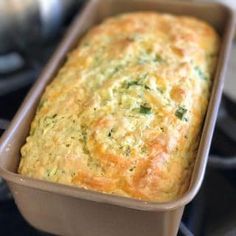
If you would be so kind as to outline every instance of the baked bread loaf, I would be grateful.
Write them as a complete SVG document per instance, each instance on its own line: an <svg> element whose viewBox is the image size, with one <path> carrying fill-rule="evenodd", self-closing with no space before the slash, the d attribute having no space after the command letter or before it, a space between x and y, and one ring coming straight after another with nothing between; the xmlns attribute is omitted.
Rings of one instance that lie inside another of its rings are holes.
<svg viewBox="0 0 236 236"><path fill-rule="evenodd" d="M172 200L182 195L188 188L199 142L199 138L208 103L211 85L220 42L218 35L211 26L200 20L191 17L160 14L153 12L136 12L111 17L89 31L80 41L77 47L70 53L66 62L49 86L45 90L32 123L29 136L21 150L22 155L18 172L31 177L81 187L87 189L139 199L161 202Z"/></svg>

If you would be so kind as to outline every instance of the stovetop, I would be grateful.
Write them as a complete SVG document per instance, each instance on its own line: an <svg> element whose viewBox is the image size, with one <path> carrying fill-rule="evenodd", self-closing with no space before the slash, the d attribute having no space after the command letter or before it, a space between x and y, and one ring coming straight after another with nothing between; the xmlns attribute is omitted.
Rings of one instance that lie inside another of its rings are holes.
<svg viewBox="0 0 236 236"><path fill-rule="evenodd" d="M185 209L180 229L178 234L187 236L196 235L226 235L231 236L236 235L236 162L234 156L236 156L236 119L235 98L232 97L232 92L226 91L223 98L214 135L209 159L209 163L204 182L200 191L192 202ZM45 45L43 49L37 48L27 54L15 52L10 55L0 55L0 136L8 125L32 85L38 76L41 70L50 57L59 40L55 40L49 45ZM0 179L0 235L16 236L35 235L48 235L33 228L24 220L17 209L5 183ZM236 64L232 60L236 58L236 45L233 53L228 77L226 83L236 87L236 83L232 78L236 71L234 68Z"/></svg>

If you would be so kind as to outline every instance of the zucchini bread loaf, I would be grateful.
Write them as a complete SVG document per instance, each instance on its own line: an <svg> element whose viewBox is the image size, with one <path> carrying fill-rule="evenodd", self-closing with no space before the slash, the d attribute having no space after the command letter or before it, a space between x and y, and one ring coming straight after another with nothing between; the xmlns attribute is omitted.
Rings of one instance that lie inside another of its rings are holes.
<svg viewBox="0 0 236 236"><path fill-rule="evenodd" d="M219 37L212 27L200 20L191 17L160 14L153 12L136 12L116 16L108 19L88 32L80 41L78 45L69 55L65 64L45 91L38 106L36 114L31 126L30 133L21 151L22 156L18 171L21 174L35 178L81 187L87 189L139 199L162 202L175 199L183 194L188 188L198 146L200 133L207 107L213 75L219 47Z"/></svg>

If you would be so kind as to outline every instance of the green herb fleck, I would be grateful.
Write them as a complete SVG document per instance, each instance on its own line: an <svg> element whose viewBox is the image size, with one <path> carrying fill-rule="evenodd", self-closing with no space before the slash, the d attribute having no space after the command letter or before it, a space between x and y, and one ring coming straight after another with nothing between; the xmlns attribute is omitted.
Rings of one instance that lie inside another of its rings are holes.
<svg viewBox="0 0 236 236"><path fill-rule="evenodd" d="M48 177L50 177L56 175L57 171L57 169L55 168L51 169L47 169L46 172Z"/></svg>
<svg viewBox="0 0 236 236"><path fill-rule="evenodd" d="M126 39L131 42L134 42L135 41L135 37L131 36L128 36Z"/></svg>
<svg viewBox="0 0 236 236"><path fill-rule="evenodd" d="M152 51L152 49L150 49L146 51L141 53L141 54L138 59L138 63L141 64L152 63L150 62L161 63L165 61L161 58L161 56L157 54L153 54Z"/></svg>
<svg viewBox="0 0 236 236"><path fill-rule="evenodd" d="M128 89L132 86L141 86L145 88L146 89L150 90L150 87L144 83L146 81L143 81L147 78L148 74L146 73L144 74L142 74L138 76L137 80L129 81L128 82L126 81L125 80L124 87Z"/></svg>
<svg viewBox="0 0 236 236"><path fill-rule="evenodd" d="M149 73L147 73L139 75L138 79L141 80L145 80L147 78L148 74Z"/></svg>
<svg viewBox="0 0 236 236"><path fill-rule="evenodd" d="M129 81L126 85L126 87L127 89L132 86L141 86L141 84L139 84L139 81Z"/></svg>
<svg viewBox="0 0 236 236"><path fill-rule="evenodd" d="M163 62L163 59L159 56L161 55L156 54L154 60L156 62Z"/></svg>
<svg viewBox="0 0 236 236"><path fill-rule="evenodd" d="M129 156L131 151L130 146L127 146L125 150L125 155L128 156Z"/></svg>
<svg viewBox="0 0 236 236"><path fill-rule="evenodd" d="M82 43L82 46L86 47L90 45L90 43L86 41Z"/></svg>
<svg viewBox="0 0 236 236"><path fill-rule="evenodd" d="M141 152L142 154L146 154L147 152L147 147L143 146L142 148L141 146Z"/></svg>
<svg viewBox="0 0 236 236"><path fill-rule="evenodd" d="M35 132L35 128L31 128L30 131L30 135L33 136Z"/></svg>
<svg viewBox="0 0 236 236"><path fill-rule="evenodd" d="M157 91L159 91L162 95L164 92L164 91L158 87L156 87Z"/></svg>
<svg viewBox="0 0 236 236"><path fill-rule="evenodd" d="M135 33L132 35L127 37L127 40L131 41L131 42L141 39L141 36L139 34Z"/></svg>
<svg viewBox="0 0 236 236"><path fill-rule="evenodd" d="M108 76L112 76L118 72L122 69L122 65L117 65L117 66L113 68L113 69L109 74L108 72Z"/></svg>
<svg viewBox="0 0 236 236"><path fill-rule="evenodd" d="M131 172L137 167L134 166L130 168L129 171Z"/></svg>
<svg viewBox="0 0 236 236"><path fill-rule="evenodd" d="M180 106L176 111L175 114L176 118L177 116L180 120L184 120L186 121L188 120L184 117L185 113L186 115L187 109L185 109L185 108Z"/></svg>
<svg viewBox="0 0 236 236"><path fill-rule="evenodd" d="M198 76L202 79L207 81L208 80L210 79L204 74L204 72L197 66L195 67L194 68L194 69Z"/></svg>
<svg viewBox="0 0 236 236"><path fill-rule="evenodd" d="M147 63L150 62L150 58L149 58L145 55L141 55L139 59L138 60L138 64L142 65Z"/></svg>
<svg viewBox="0 0 236 236"><path fill-rule="evenodd" d="M84 153L89 155L90 153L87 146L87 127L86 126L82 126L81 129L82 141L81 139Z"/></svg>
<svg viewBox="0 0 236 236"><path fill-rule="evenodd" d="M142 114L143 114L147 115L153 113L151 111L151 107L147 106L147 104L143 104L145 105L140 105L140 110L138 111Z"/></svg>
<svg viewBox="0 0 236 236"><path fill-rule="evenodd" d="M218 56L217 55L217 53L211 53L207 56L211 58Z"/></svg>
<svg viewBox="0 0 236 236"><path fill-rule="evenodd" d="M114 130L112 129L111 129L108 134L108 137L111 137Z"/></svg>
<svg viewBox="0 0 236 236"><path fill-rule="evenodd" d="M40 110L44 105L45 101L42 99L39 103L37 110Z"/></svg>
<svg viewBox="0 0 236 236"><path fill-rule="evenodd" d="M54 126L54 125L56 122L55 118L54 120L55 116L55 115L51 116L46 116L43 121L43 125L46 127L51 126L49 125L53 126Z"/></svg>

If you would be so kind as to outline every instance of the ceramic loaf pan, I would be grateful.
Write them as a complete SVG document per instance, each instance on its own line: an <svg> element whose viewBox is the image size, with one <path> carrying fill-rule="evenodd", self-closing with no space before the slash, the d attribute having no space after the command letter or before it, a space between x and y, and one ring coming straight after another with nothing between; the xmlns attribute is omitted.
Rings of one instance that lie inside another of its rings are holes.
<svg viewBox="0 0 236 236"><path fill-rule="evenodd" d="M27 96L8 129L2 137L0 149L0 175L7 181L16 203L21 213L28 222L38 229L58 235L89 236L144 236L172 236L177 234L184 206L192 200L200 188L205 171L212 136L222 92L223 82L233 34L233 24L234 18L233 11L219 3L208 3L177 1L156 1L147 0L143 1L135 0L90 0L87 4L82 13L77 17L49 63ZM20 156L20 149L25 140L40 97L45 87L52 79L64 62L67 54L74 46L82 35L93 25L98 23L108 16L124 12L136 11L139 10L152 10L180 15L191 15L207 21L216 28L222 38L222 42L210 100L195 164L189 189L182 197L174 201L163 203L148 202L122 197L114 196L49 182L33 179L16 174Z"/></svg>

